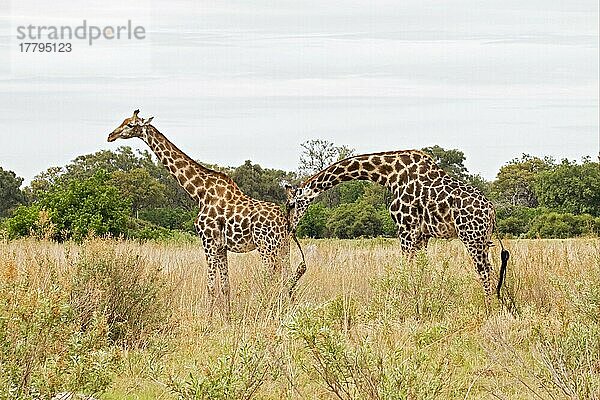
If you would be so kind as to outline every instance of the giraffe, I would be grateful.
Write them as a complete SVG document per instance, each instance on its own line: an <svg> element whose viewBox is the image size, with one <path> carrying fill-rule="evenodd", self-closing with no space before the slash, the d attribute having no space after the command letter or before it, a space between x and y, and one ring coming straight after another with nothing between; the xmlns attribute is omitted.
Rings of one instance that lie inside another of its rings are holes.
<svg viewBox="0 0 600 400"><path fill-rule="evenodd" d="M428 154L417 150L402 150L353 156L337 162L312 176L298 186L286 185L288 199L287 205L290 215L290 230L294 231L311 201L322 192L327 190L342 182L350 180L368 180L382 185L389 189L393 197L389 210L397 227L402 251L410 260L419 249L425 248L430 238L450 238L457 237L464 243L482 282L486 297L486 306L488 310L492 291L490 279L491 266L488 255L492 234L495 228L495 207L479 190L452 177L443 171ZM502 246L500 277L496 291L499 298L509 254Z"/></svg>
<svg viewBox="0 0 600 400"><path fill-rule="evenodd" d="M290 233L287 216L279 205L254 199L244 194L229 176L223 173L206 168L189 157L172 143L151 124L153 116L145 120L138 116L140 110L135 110L132 117L124 120L108 137L108 142L136 137L144 141L173 176L199 207L199 212L194 224L202 242L208 267L209 316L212 317L215 302L219 294L225 301L225 315L230 316L230 289L227 256L228 251L242 253L257 249L262 261L271 272L282 273L282 267L289 262L289 241ZM220 294L216 290L216 277L218 271L220 279Z"/></svg>

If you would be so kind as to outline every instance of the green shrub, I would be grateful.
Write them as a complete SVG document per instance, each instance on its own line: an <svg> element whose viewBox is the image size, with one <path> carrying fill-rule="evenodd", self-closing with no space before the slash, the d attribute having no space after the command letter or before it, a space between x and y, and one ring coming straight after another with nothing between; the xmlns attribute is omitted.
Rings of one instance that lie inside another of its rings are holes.
<svg viewBox="0 0 600 400"><path fill-rule="evenodd" d="M265 383L274 372L277 364L273 362L264 342L259 340L242 340L237 346L227 349L225 353L216 359L212 360L201 368L197 366L183 379L171 376L167 387L181 399L204 399L208 400L229 399L250 399Z"/></svg>
<svg viewBox="0 0 600 400"><path fill-rule="evenodd" d="M6 219L3 223L4 228L6 231L9 238L12 239L28 236L36 233L39 217L40 209L38 205L24 206L20 205L14 210L12 218Z"/></svg>
<svg viewBox="0 0 600 400"><path fill-rule="evenodd" d="M69 293L55 283L46 289L33 290L26 278L18 279L13 276L0 282L0 389L0 399L34 399L49 398L58 392L71 391L93 395L103 392L107 389L118 366L118 353L108 346L108 340L104 315L98 313L91 315L86 330L80 330L80 322L70 303Z"/></svg>
<svg viewBox="0 0 600 400"><path fill-rule="evenodd" d="M48 191L40 193L38 201L29 207L21 206L16 209L13 217L5 222L9 236L13 238L27 236L31 234L61 241L70 239L81 240L90 235L109 235L118 236L125 233L127 220L130 208L130 201L119 194L116 188L109 185L109 177L104 171L99 171L91 177L83 180L72 180L52 186Z"/></svg>
<svg viewBox="0 0 600 400"><path fill-rule="evenodd" d="M528 237L551 238L565 238L576 237L585 235L590 236L597 236L600 232L600 218L595 218L588 214L578 215L568 214L570 213L562 214L555 212L549 212L537 216L533 221L527 235Z"/></svg>
<svg viewBox="0 0 600 400"><path fill-rule="evenodd" d="M300 221L297 228L297 235L300 237L321 238L328 237L327 225L326 224L331 210L322 203L318 202L309 205L305 214Z"/></svg>
<svg viewBox="0 0 600 400"><path fill-rule="evenodd" d="M158 226L172 230L178 230L195 233L194 221L197 215L197 210L191 210L193 211L177 208L158 208L143 210L140 211L138 217L143 220L150 222Z"/></svg>
<svg viewBox="0 0 600 400"><path fill-rule="evenodd" d="M104 315L107 323L108 337L113 343L125 346L144 347L153 335L173 328L171 318L173 310L169 302L171 287L159 268L150 267L142 257L128 254L118 254L115 244L99 240L85 243L80 254L75 262L72 280L71 302L84 328L90 324L96 314Z"/></svg>

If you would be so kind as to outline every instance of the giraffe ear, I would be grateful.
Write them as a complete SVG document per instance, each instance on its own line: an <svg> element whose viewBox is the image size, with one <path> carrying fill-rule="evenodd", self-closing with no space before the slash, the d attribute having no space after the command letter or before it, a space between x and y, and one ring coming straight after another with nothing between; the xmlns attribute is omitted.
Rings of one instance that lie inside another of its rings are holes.
<svg viewBox="0 0 600 400"><path fill-rule="evenodd" d="M149 118L143 122L143 125L149 125L153 119L155 117L151 117Z"/></svg>
<svg viewBox="0 0 600 400"><path fill-rule="evenodd" d="M138 115L140 111L139 110L140 109L135 110L133 113L133 117L134 119L137 118Z"/></svg>

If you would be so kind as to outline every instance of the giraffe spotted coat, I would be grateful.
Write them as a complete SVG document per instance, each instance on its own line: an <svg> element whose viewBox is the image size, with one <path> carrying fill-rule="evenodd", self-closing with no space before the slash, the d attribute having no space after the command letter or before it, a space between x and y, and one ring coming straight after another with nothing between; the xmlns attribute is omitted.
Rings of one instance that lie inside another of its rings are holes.
<svg viewBox="0 0 600 400"><path fill-rule="evenodd" d="M403 150L361 155L348 158L335 163L309 178L298 187L288 186L288 207L291 211L290 226L293 232L311 201L322 192L332 188L343 181L354 180L366 180L378 183L389 189L392 194L392 201L388 209L397 227L402 251L411 258L417 250L424 248L430 238L450 238L457 237L464 243L480 277L485 291L487 305L492 292L490 277L491 265L488 258L488 253L495 224L495 210L492 203L477 189L446 174L429 155L417 150Z"/></svg>
<svg viewBox="0 0 600 400"><path fill-rule="evenodd" d="M263 262L269 270L278 273L284 272L283 267L289 265L289 229L287 217L278 205L249 197L242 192L230 177L223 173L206 168L185 154L172 143L151 124L152 118L145 120L138 116L138 109L131 117L126 119L108 137L109 143L120 138L125 139L135 137L142 139L199 207L199 212L194 225L202 241L208 266L208 274L207 283L209 295L209 311L212 316L215 301L217 297L216 286L217 272L220 278L220 290L225 302L225 312L229 316L230 308L230 291L227 256L228 251L242 253L257 249Z"/></svg>

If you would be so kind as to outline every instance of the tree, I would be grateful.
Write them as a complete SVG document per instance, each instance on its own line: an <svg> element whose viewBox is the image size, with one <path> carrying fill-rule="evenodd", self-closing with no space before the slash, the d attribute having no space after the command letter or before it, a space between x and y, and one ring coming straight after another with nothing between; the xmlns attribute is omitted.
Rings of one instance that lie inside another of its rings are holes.
<svg viewBox="0 0 600 400"><path fill-rule="evenodd" d="M51 221L56 229L53 238L60 241L73 238L77 240L81 240L90 234L102 235L109 234L116 236L126 233L126 225L131 206L129 199L123 197L115 187L110 185L110 176L104 171L100 170L90 177L82 180L73 179L66 183L54 186L40 198L39 203L32 205L48 212Z"/></svg>
<svg viewBox="0 0 600 400"><path fill-rule="evenodd" d="M158 208L164 204L165 196L165 186L156 179L150 176L148 170L141 168L136 168L128 171L117 170L112 173L110 179L111 184L117 188L124 197L128 197L131 201L133 214L137 216L138 212L143 209Z"/></svg>
<svg viewBox="0 0 600 400"><path fill-rule="evenodd" d="M559 164L550 169L539 173L534 185L535 193L541 205L558 212L577 214L590 214L594 216L600 216L600 169L598 163L591 162L589 158L585 158L581 164L564 160Z"/></svg>
<svg viewBox="0 0 600 400"><path fill-rule="evenodd" d="M11 209L21 203L24 202L25 198L20 188L24 178L17 177L13 171L5 170L0 166L0 217L4 217L8 215Z"/></svg>
<svg viewBox="0 0 600 400"><path fill-rule="evenodd" d="M316 139L318 140L309 140L301 144L302 151L299 162L299 171L304 175L311 175L322 170L335 162L353 155L354 150L346 146L336 146L331 142L324 140Z"/></svg>
<svg viewBox="0 0 600 400"><path fill-rule="evenodd" d="M63 167L53 167L35 177L27 191L28 196L31 201L35 201L39 194L47 190L55 184L66 182L73 179L78 180L86 179L94 175L98 170L103 170L112 175L116 174L117 184L123 179L135 180L141 179L151 186L153 192L158 187L162 187L162 195L145 196L146 205L140 206L152 208L167 207L183 208L187 210L195 209L196 205L170 174L168 170L154 160L151 154L147 150L135 152L129 147L123 146L114 151L102 150L92 154L78 156L70 163ZM125 195L131 195L134 200L141 198L141 194L129 185L130 192ZM147 203L152 198L156 200L154 204ZM148 173L141 176L140 170L144 170Z"/></svg>
<svg viewBox="0 0 600 400"><path fill-rule="evenodd" d="M466 167L464 166L465 156L462 151L455 149L446 150L438 145L423 148L422 151L430 155L435 161L438 166L451 176L466 182L470 176Z"/></svg>
<svg viewBox="0 0 600 400"><path fill-rule="evenodd" d="M259 164L253 164L250 160L246 160L244 164L238 167L232 172L231 177L245 194L257 199L277 203L284 203L286 200L286 195L281 183L284 181L293 181L297 178L295 174L279 170L262 168Z"/></svg>
<svg viewBox="0 0 600 400"><path fill-rule="evenodd" d="M491 196L500 202L516 206L537 207L538 201L534 188L536 180L539 174L544 171L550 170L555 164L553 159L549 157L540 158L526 154L523 154L520 159L515 158L500 168L495 181L492 184Z"/></svg>
<svg viewBox="0 0 600 400"><path fill-rule="evenodd" d="M306 176L311 175L324 169L335 162L354 155L354 150L345 145L339 146L335 146L332 142L317 139L307 141L301 144L303 150L300 156L299 165L299 170L301 175ZM354 184L350 182L345 182L325 192L318 197L316 201L324 201L326 205L330 207L338 205L342 202L340 192L343 187L349 187Z"/></svg>
<svg viewBox="0 0 600 400"><path fill-rule="evenodd" d="M321 238L328 237L327 223L331 210L321 203L315 203L310 205L297 227L297 235L300 237Z"/></svg>

